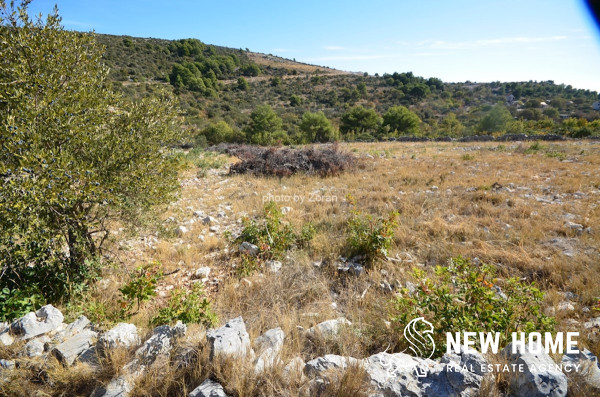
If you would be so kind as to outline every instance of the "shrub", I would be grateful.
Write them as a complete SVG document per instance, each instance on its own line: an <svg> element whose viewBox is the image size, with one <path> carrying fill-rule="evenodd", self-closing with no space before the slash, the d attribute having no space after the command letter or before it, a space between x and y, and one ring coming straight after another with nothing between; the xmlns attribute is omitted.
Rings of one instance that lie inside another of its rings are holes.
<svg viewBox="0 0 600 397"><path fill-rule="evenodd" d="M315 233L314 227L310 223L304 224L299 232L295 231L290 224L282 221L282 212L275 202L270 201L264 207L264 218L261 220L252 220L247 218L243 220L243 229L235 241L237 243L248 242L259 247L260 252L258 256L262 259L280 259L284 257L286 252L294 247L306 247L312 239Z"/></svg>
<svg viewBox="0 0 600 397"><path fill-rule="evenodd" d="M419 284L413 292L405 288L394 301L391 317L397 335L401 334L404 327L414 318L423 317L434 325L433 337L437 347L436 352L438 356L446 351L446 332L499 332L501 346L509 341L512 332L522 331L526 333L552 331L555 323L554 319L543 314L541 305L544 294L532 284L525 283L516 278L510 278L503 281L501 290L494 284L500 281L495 279L496 271L494 266L483 264L475 266L467 259L459 257L450 259L448 266L437 266L433 277L427 278L422 270L414 269L414 276L419 280Z"/></svg>
<svg viewBox="0 0 600 397"><path fill-rule="evenodd" d="M41 295L22 289L15 289L11 290L6 287L0 290L0 321L6 321L21 317L26 314L37 309L42 306L44 300Z"/></svg>
<svg viewBox="0 0 600 397"><path fill-rule="evenodd" d="M259 175L284 177L292 175L300 172L324 177L337 175L345 170L352 169L355 164L355 158L352 154L339 150L337 144L322 148L309 147L300 149L283 148L279 149L271 148L262 148L254 146L233 146L221 147L222 151L238 158L242 161L232 165L229 170L233 174L241 174L248 173Z"/></svg>
<svg viewBox="0 0 600 397"><path fill-rule="evenodd" d="M171 293L167 306L160 309L157 315L153 317L149 322L153 325L169 324L179 320L186 324L193 323L198 323L207 327L211 327L217 324L217 315L212 311L210 302L207 300L202 283L195 283L190 290L182 288L174 289Z"/></svg>
<svg viewBox="0 0 600 397"><path fill-rule="evenodd" d="M381 217L375 218L358 210L352 209L350 218L347 223L347 249L349 256L359 256L364 257L366 264L371 265L379 259L386 259L393 240L394 232L397 226L398 212L393 211L386 217ZM349 196L349 201L353 204L353 199Z"/></svg>
<svg viewBox="0 0 600 397"><path fill-rule="evenodd" d="M125 317L129 317L139 311L142 303L147 301L156 295L156 287L163 274L159 263L150 263L144 266L138 267L130 277L130 281L119 289L123 297L120 303L122 311ZM136 302L137 306L136 312L132 312L133 307Z"/></svg>
<svg viewBox="0 0 600 397"><path fill-rule="evenodd" d="M166 146L179 140L179 130L174 128L175 114L173 102L165 92L130 103L110 90L107 78L108 71L101 62L103 50L96 44L94 35L62 30L57 12L47 16L46 20L32 21L27 14L28 1L23 1L18 12L12 3L0 2L0 40L2 47L0 74L8 83L0 85L0 229L0 289L8 288L14 296L37 294L52 302L61 301L89 281L86 261L100 254L102 245L108 235L107 223L117 218L126 225L136 225L151 206L168 202L178 187L177 172Z"/></svg>

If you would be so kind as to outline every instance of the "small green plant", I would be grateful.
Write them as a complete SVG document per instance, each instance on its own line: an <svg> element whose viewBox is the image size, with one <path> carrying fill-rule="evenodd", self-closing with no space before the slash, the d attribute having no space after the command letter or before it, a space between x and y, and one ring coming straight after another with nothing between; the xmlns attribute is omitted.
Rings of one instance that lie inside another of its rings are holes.
<svg viewBox="0 0 600 397"><path fill-rule="evenodd" d="M210 301L206 297L203 285L202 283L195 283L190 290L184 288L180 288L173 290L166 307L161 308L156 316L149 321L153 325L171 324L179 320L186 324L193 323L198 323L208 327L216 325L218 320L216 315L212 310Z"/></svg>
<svg viewBox="0 0 600 397"><path fill-rule="evenodd" d="M475 159L475 156L467 153L462 155L461 158L464 161L471 161Z"/></svg>
<svg viewBox="0 0 600 397"><path fill-rule="evenodd" d="M543 149L544 149L543 145L537 141L530 145L529 148L524 151L525 154L531 154L536 153Z"/></svg>
<svg viewBox="0 0 600 397"><path fill-rule="evenodd" d="M9 321L22 316L41 307L44 302L43 296L35 293L30 294L18 289L11 290L5 287L0 290L0 321Z"/></svg>
<svg viewBox="0 0 600 397"><path fill-rule="evenodd" d="M378 260L386 257L391 246L399 215L398 211L393 211L386 217L381 217L375 218L370 215L364 214L357 209L353 198L350 195L347 200L356 207L351 211L351 215L347 223L347 248L349 256L364 256L367 265L371 265Z"/></svg>
<svg viewBox="0 0 600 397"><path fill-rule="evenodd" d="M264 207L264 218L260 220L243 219L243 223L244 227L240 235L235 241L237 243L247 242L255 245L259 247L259 253L258 257L265 260L270 259L279 259L283 258L286 252L294 247L306 247L315 235L315 228L309 223L303 225L300 233L297 233L290 224L282 220L283 215L280 209L275 202L270 201Z"/></svg>
<svg viewBox="0 0 600 397"><path fill-rule="evenodd" d="M198 176L201 177L206 176L207 172L212 169L218 169L224 166L227 162L226 157L218 153L205 151L200 148L195 148L189 152L186 157L192 164L198 168Z"/></svg>
<svg viewBox="0 0 600 397"><path fill-rule="evenodd" d="M400 335L404 327L414 318L423 317L434 325L434 333L433 337L437 347L436 352L438 356L446 351L446 332L499 332L501 345L506 344L510 339L512 332L522 331L527 333L535 332L553 331L555 324L554 318L546 316L542 311L541 305L544 295L534 284L525 283L516 278L511 278L503 281L501 291L496 286L496 270L494 266L483 264L475 266L467 259L458 257L450 260L448 266L436 266L434 277L428 278L423 270L414 269L414 277L420 282L413 292L405 289L394 299L391 317L396 333Z"/></svg>
<svg viewBox="0 0 600 397"><path fill-rule="evenodd" d="M159 280L163 277L163 273L160 268L160 264L155 261L144 266L138 267L135 272L131 275L131 280L119 289L124 299L120 300L121 309L125 317L129 317L138 312L142 303L147 301L151 298L156 295L156 287ZM137 303L136 312L132 312L133 307Z"/></svg>
<svg viewBox="0 0 600 397"><path fill-rule="evenodd" d="M557 151L551 150L550 150L545 153L546 157L552 158L556 158L560 160L565 160L567 157L565 153Z"/></svg>
<svg viewBox="0 0 600 397"><path fill-rule="evenodd" d="M252 256L248 255L242 255L241 261L242 261L240 265L236 267L235 272L238 277L245 277L250 275L254 273L258 269L259 263L258 259Z"/></svg>

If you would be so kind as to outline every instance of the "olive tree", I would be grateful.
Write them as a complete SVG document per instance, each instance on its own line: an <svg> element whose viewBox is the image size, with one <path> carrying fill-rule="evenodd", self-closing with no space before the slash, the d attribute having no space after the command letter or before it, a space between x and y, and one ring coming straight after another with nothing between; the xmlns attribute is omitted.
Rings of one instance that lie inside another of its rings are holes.
<svg viewBox="0 0 600 397"><path fill-rule="evenodd" d="M74 287L83 285L89 276L89 260L97 256L108 235L110 221L117 220L122 224L133 224L153 206L170 200L177 189L176 168L168 147L179 138L174 107L171 97L165 93L131 104L111 90L101 58L103 50L96 42L93 34L64 31L57 9L45 17L29 18L27 7L30 1L24 0L19 6L0 0L0 156L0 289L12 296L35 293L47 301L56 301L67 295Z"/></svg>

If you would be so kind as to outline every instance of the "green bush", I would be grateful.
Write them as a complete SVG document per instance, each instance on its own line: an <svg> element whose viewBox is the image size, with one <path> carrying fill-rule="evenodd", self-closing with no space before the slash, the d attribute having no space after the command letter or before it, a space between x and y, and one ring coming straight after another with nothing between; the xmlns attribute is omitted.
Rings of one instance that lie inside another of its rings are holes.
<svg viewBox="0 0 600 397"><path fill-rule="evenodd" d="M158 283L163 276L159 263L154 262L137 268L130 276L130 281L120 288L119 290L123 298L120 302L122 311L125 317L129 317L138 312L142 303L147 301L156 295L156 288ZM135 312L131 311L136 303L137 307Z"/></svg>
<svg viewBox="0 0 600 397"><path fill-rule="evenodd" d="M363 256L366 264L371 265L380 259L384 259L387 255L392 243L399 215L397 211L393 211L386 217L381 217L375 218L358 210L352 209L350 218L347 223L347 240L346 245L349 256ZM350 196L349 201L353 204L353 200Z"/></svg>
<svg viewBox="0 0 600 397"><path fill-rule="evenodd" d="M8 321L22 316L41 307L44 301L42 296L38 294L29 292L27 290L17 289L11 290L6 287L0 290L0 321Z"/></svg>
<svg viewBox="0 0 600 397"><path fill-rule="evenodd" d="M161 308L156 316L149 321L153 325L171 324L179 320L186 324L195 323L202 324L207 327L211 327L216 325L218 321L216 314L212 311L210 302L206 298L202 283L195 283L190 290L182 288L174 289L172 292L166 307Z"/></svg>
<svg viewBox="0 0 600 397"><path fill-rule="evenodd" d="M414 269L414 276L419 282L414 291L403 289L400 295L394 299L390 317L399 340L405 326L414 318L422 317L433 324L437 357L446 351L446 332L499 332L501 346L505 345L510 340L512 332L522 331L527 333L553 331L555 323L554 319L543 314L541 305L544 295L535 285L520 281L519 278L508 278L501 283L503 295L498 292L495 285L499 280L495 279L496 273L495 267L484 264L477 266L472 264L468 259L457 257L450 260L448 266L436 266L434 277L428 278L422 270Z"/></svg>
<svg viewBox="0 0 600 397"><path fill-rule="evenodd" d="M311 223L304 224L299 232L295 231L290 224L282 220L283 215L280 209L275 202L270 201L264 207L264 218L261 220L252 220L247 218L243 220L243 229L241 233L235 241L237 243L248 242L259 247L259 258L264 259L282 259L287 251L295 247L306 247L315 235L315 227Z"/></svg>
<svg viewBox="0 0 600 397"><path fill-rule="evenodd" d="M159 90L151 96L130 103L109 89L108 71L101 61L103 50L95 41L95 35L62 30L57 12L51 14L44 20L32 21L27 14L27 2L23 1L18 11L12 3L0 2L0 40L2 47L0 98L0 232L0 289L7 288L13 296L40 295L48 302L63 301L89 281L89 267L85 261L100 255L102 246L108 235L107 225L115 218L127 225L136 225L153 205L167 203L178 188L177 173L167 146L179 141L180 129L175 127L176 114L173 101L169 95Z"/></svg>

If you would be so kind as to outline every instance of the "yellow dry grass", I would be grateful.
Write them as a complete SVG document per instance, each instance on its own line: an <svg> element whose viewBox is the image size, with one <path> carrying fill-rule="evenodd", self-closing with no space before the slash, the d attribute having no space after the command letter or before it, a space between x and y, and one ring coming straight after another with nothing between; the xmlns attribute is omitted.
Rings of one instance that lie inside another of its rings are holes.
<svg viewBox="0 0 600 397"><path fill-rule="evenodd" d="M181 197L160 216L166 233L151 232L131 239L122 234L110 249L119 265L106 271L107 284L94 295L107 306L118 297L117 289L127 278L127 272L144 262L159 261L166 272L179 270L161 281L159 296L131 320L142 326L174 287L190 286L195 269L206 266L212 269L206 286L221 323L242 314L252 340L270 328L281 327L287 335L281 359L285 363L297 356L307 360L329 353L362 358L396 344L386 329L386 315L392 295L379 288L382 282L403 286L414 266L427 270L459 254L498 266L500 277L516 276L538 283L547 293L545 307L550 311L565 298L560 294L569 291L578 295L574 311L557 313L558 329L585 333L581 324L595 313L583 309L594 306L600 297L600 229L600 144L586 141L543 144L541 149L529 151L530 143L404 143L342 144L342 149L354 152L360 160L355 170L327 178L299 175L281 179L244 175L228 176L226 167L210 171L200 179L195 168L183 172ZM240 232L242 216L260 216L267 200L277 200L280 206L290 208L284 219L294 225L312 222L318 231L309 248L289 252L279 273L260 271L241 279L233 270L241 261L223 231ZM275 367L269 376L255 374L248 363L208 363L206 342L198 342L198 367L181 371L161 369L162 377L148 375L139 382L134 395L172 395L173 390L187 390L210 376L221 381L227 391L239 395L303 395L308 387L306 379L285 380L281 375L282 367ZM346 277L337 273L336 260L344 254L345 228L352 207L347 197L352 196L359 211L381 217L392 211L401 212L390 256L395 260L383 262L359 277ZM333 339L307 338L303 331L318 322L342 316L348 318L355 326ZM352 368L345 374L338 374L337 388L327 388L326 395L369 393L358 368ZM217 219L218 230L214 231L193 213L198 210ZM489 391L501 387L506 381L500 378L486 381ZM599 355L597 340L585 339L581 341ZM185 225L189 232L177 237L172 232L178 225ZM577 232L567 222L579 224L588 231Z"/></svg>

